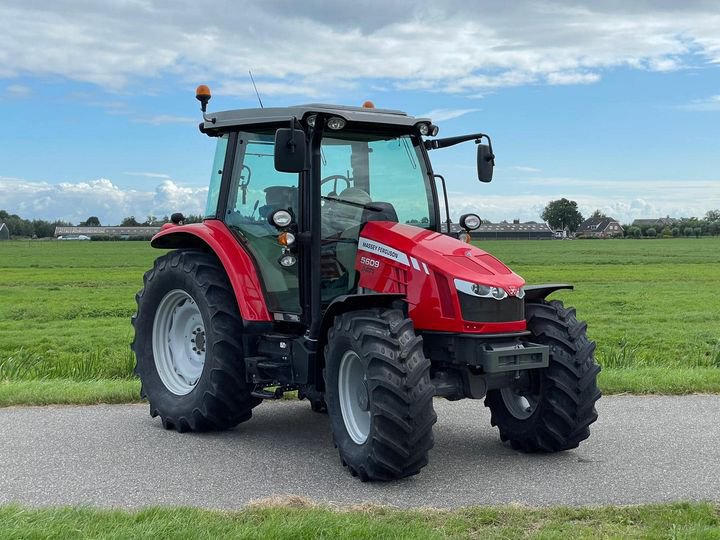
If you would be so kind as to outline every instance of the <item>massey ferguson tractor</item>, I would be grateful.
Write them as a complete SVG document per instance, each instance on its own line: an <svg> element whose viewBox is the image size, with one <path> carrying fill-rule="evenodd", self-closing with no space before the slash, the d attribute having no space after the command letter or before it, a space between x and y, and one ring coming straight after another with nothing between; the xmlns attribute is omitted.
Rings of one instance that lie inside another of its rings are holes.
<svg viewBox="0 0 720 540"><path fill-rule="evenodd" d="M556 452L574 448L589 436L600 394L596 381L600 368L592 356L596 345L586 337L586 324L576 319L575 310L547 297L557 289L571 289L570 284L530 285L493 256L470 243L470 233L482 224L478 215L466 214L459 219L460 232L451 227L444 179L432 169L429 154L467 141L476 144L478 180L490 182L495 161L489 136L479 133L437 139L438 129L428 118L416 118L395 110L317 104L207 113L210 90L204 84L196 90L204 117L199 130L217 143L203 223L185 224L179 213L152 240L152 247L168 250L144 276L134 319L136 368L153 417L160 416L164 427L182 432L228 429L251 418L253 407L293 390L317 412L327 412L334 441L344 465L362 480L392 480L416 474L426 465L433 442L434 397L484 399L501 439L522 452Z"/></svg>

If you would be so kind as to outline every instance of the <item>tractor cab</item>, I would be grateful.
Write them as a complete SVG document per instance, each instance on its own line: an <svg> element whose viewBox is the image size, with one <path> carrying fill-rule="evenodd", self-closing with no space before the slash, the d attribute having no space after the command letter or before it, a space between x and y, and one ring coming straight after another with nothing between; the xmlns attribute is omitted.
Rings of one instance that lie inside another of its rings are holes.
<svg viewBox="0 0 720 540"><path fill-rule="evenodd" d="M409 130L368 131L345 129L325 132L319 143L319 196L315 210L319 212L318 234L320 241L319 254L320 300L323 308L339 296L354 293L359 289L355 262L361 228L370 221L409 223L422 229L437 230L438 220L435 204L436 195L421 148L421 139ZM227 144L233 144L234 155L225 208L217 208L214 201L210 203L209 214L222 219L247 247L258 263L270 311L300 316L302 312L299 279L300 244L311 231L302 236L300 217L303 211L300 204L301 182L309 182L311 175L304 170L293 172L278 171L275 167L275 132L261 127L240 129L232 138L221 134L218 141L218 154L228 153Z"/></svg>
<svg viewBox="0 0 720 540"><path fill-rule="evenodd" d="M344 465L363 480L390 480L417 474L427 463L435 417L433 397L485 399L502 437L519 450L552 452L574 448L589 435L588 426L598 418L593 405L599 397L594 349L574 311L545 298L558 289L573 288L564 284L530 286L502 262L470 242L470 233L482 224L475 213L460 216L461 233L453 234L444 178L433 171L428 153L464 142L476 143L478 181L491 181L495 158L488 135L481 133L441 138L433 121L393 110L316 104L207 113L210 90L202 85L196 92L204 116L199 131L217 140L204 223L185 225L180 213L152 239L152 247L168 250L145 275L134 318L136 367L153 416L159 415L167 429L198 431L228 428L250 419L254 407L289 390L310 401L313 411L328 412L330 427Z"/></svg>
<svg viewBox="0 0 720 540"><path fill-rule="evenodd" d="M424 140L428 136L437 135L439 129L428 119L414 118L400 111L377 109L367 101L362 108L313 104L281 109L254 109L206 114L200 131L218 139L206 217L223 221L253 257L260 274L268 309L276 320L303 322L314 334L319 330L321 315L336 298L361 291L359 260L357 254L361 231L371 221L411 225L424 231L451 232L444 178L433 174L427 151L472 140L478 144L478 175L482 181L491 181L494 159L487 135L479 134L447 139ZM474 216L468 221L480 225L480 219ZM441 218L440 207L446 208L446 215ZM469 240L470 227L462 235ZM438 193L438 180L443 189ZM480 144L484 137L489 144Z"/></svg>

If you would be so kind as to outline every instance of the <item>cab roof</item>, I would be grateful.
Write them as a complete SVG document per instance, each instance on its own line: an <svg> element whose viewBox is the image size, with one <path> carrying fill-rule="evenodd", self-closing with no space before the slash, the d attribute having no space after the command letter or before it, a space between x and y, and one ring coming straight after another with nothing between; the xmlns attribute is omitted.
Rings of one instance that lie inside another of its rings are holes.
<svg viewBox="0 0 720 540"><path fill-rule="evenodd" d="M350 123L381 124L402 127L410 127L420 122L430 122L429 118L417 118L397 110L370 108L323 104L304 104L286 107L243 109L207 113L206 117L214 122L206 120L203 124L204 130L211 130L248 125L269 124L288 122L294 117L300 120L313 114L323 113L333 116L338 116Z"/></svg>

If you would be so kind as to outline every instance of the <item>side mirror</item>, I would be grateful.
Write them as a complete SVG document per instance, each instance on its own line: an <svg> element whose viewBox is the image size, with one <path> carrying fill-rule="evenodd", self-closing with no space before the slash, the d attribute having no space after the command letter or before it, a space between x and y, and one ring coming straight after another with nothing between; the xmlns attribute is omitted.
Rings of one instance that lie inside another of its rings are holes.
<svg viewBox="0 0 720 540"><path fill-rule="evenodd" d="M492 181L494 164L495 157L490 146L482 144L477 144L477 164L478 180L481 182L488 183Z"/></svg>
<svg viewBox="0 0 720 540"><path fill-rule="evenodd" d="M295 173L305 171L306 149L307 146L305 138L305 133L300 129L281 128L276 131L275 137L274 162L276 171Z"/></svg>

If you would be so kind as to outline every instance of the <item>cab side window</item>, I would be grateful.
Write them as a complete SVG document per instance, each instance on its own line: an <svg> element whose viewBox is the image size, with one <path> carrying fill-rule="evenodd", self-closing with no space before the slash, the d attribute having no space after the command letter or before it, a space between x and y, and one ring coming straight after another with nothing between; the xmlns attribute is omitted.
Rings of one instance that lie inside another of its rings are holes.
<svg viewBox="0 0 720 540"><path fill-rule="evenodd" d="M225 218L226 224L241 234L254 258L262 278L270 311L300 313L297 267L286 268L279 264L283 247L278 243L278 229L267 221L273 210L286 209L298 219L298 192L299 174L276 171L274 164L274 132L266 133L239 132Z"/></svg>
<svg viewBox="0 0 720 540"><path fill-rule="evenodd" d="M228 135L226 134L217 138L217 142L216 149L211 176L205 212L205 217L216 217L221 181L228 144Z"/></svg>
<svg viewBox="0 0 720 540"><path fill-rule="evenodd" d="M277 171L274 166L274 134L261 134L241 132L239 136L228 208L228 222L240 226L246 225L267 224L267 218L272 211L279 208L288 209L297 217L298 173L286 173Z"/></svg>

